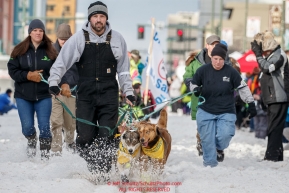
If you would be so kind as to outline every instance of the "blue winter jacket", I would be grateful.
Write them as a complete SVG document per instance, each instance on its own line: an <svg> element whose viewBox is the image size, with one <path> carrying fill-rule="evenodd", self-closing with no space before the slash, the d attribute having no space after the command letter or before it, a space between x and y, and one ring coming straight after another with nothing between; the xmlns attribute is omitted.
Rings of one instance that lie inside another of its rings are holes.
<svg viewBox="0 0 289 193"><path fill-rule="evenodd" d="M10 104L12 106L14 107L12 108L16 108L16 107L10 100L10 98L7 93L4 93L0 95L0 111L2 111L4 107Z"/></svg>

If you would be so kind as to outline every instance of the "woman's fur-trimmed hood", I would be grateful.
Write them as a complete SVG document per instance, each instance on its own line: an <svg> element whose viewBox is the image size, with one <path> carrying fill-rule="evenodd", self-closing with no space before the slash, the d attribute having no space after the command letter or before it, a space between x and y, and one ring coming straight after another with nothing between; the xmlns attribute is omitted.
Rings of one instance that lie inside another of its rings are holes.
<svg viewBox="0 0 289 193"><path fill-rule="evenodd" d="M188 66L190 65L190 64L196 57L200 52L200 50L196 50L192 52L191 52L185 63L187 67Z"/></svg>

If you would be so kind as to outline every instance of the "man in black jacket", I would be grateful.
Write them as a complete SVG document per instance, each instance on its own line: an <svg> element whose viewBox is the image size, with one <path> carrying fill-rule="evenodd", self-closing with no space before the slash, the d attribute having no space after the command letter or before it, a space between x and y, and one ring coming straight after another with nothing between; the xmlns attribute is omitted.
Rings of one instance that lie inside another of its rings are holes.
<svg viewBox="0 0 289 193"><path fill-rule="evenodd" d="M261 70L260 78L262 94L263 103L268 106L267 115L268 113L268 126L267 130L268 140L267 148L264 159L272 161L283 161L283 154L282 133L284 128L288 106L289 92L289 77L288 60L286 55L274 38L274 35L268 31L263 32L265 33L260 33L256 34L254 38L254 42L251 42L252 49L255 54L257 58L258 63Z"/></svg>

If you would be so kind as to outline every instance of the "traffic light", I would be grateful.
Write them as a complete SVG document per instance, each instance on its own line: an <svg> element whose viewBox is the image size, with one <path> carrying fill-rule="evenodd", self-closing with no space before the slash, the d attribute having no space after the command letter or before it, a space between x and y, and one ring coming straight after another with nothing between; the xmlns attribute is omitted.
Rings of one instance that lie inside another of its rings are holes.
<svg viewBox="0 0 289 193"><path fill-rule="evenodd" d="M145 27L143 25L139 25L138 28L138 39L144 39L144 35Z"/></svg>
<svg viewBox="0 0 289 193"><path fill-rule="evenodd" d="M181 42L182 40L183 42L183 29L177 29L177 41Z"/></svg>

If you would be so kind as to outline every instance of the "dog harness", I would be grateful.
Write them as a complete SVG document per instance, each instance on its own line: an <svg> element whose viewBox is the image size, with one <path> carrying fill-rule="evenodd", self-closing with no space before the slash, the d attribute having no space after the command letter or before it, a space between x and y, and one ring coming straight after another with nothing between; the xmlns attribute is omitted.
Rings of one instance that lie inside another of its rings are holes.
<svg viewBox="0 0 289 193"><path fill-rule="evenodd" d="M144 154L152 158L159 159L163 159L164 157L164 142L162 138L160 137L157 143L151 148L150 149L145 147L142 147L142 152L143 150Z"/></svg>
<svg viewBox="0 0 289 193"><path fill-rule="evenodd" d="M123 145L122 142L120 142L119 147L119 149L117 153L118 157L117 161L119 161L117 162L121 164L125 164L129 163L132 158L136 157L136 156L140 150L140 148L136 149L134 153L131 155L128 151Z"/></svg>

